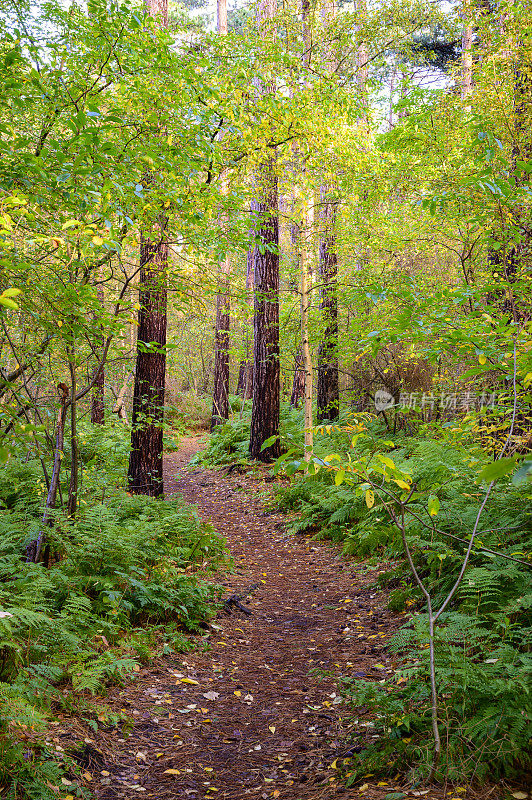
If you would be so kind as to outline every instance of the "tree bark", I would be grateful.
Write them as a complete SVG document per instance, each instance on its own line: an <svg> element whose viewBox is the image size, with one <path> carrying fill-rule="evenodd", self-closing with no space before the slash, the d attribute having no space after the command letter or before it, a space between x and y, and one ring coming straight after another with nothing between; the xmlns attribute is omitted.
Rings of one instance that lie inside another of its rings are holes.
<svg viewBox="0 0 532 800"><path fill-rule="evenodd" d="M141 307L138 313L137 352L133 402L131 448L128 475L128 488L131 493L159 497L163 495L163 433L166 355L166 316L167 302L166 273L168 257L168 245L166 237L166 219L160 219L160 237L158 241L141 237L141 264L139 302Z"/></svg>
<svg viewBox="0 0 532 800"><path fill-rule="evenodd" d="M280 402L279 321L279 268L278 185L276 170L276 157L274 153L263 158L254 181L257 192L257 199L253 204L255 219L254 280L255 284L254 307L254 342L253 401L249 450L251 458L267 462L276 459L280 454L280 445L277 437L271 446L261 449L265 441L279 434ZM259 4L257 14L259 29L266 20L273 18L276 12L276 0L262 0ZM273 85L262 85L259 90L262 95L275 91Z"/></svg>
<svg viewBox="0 0 532 800"><path fill-rule="evenodd" d="M253 399L249 453L252 458L268 462L280 456L279 440L262 450L263 443L272 436L277 436L279 432L280 402L279 323L279 266L278 243L277 180L275 169L275 160L273 157L262 164L261 199L254 203L257 220L255 234L259 244L255 249L254 353L253 374Z"/></svg>
<svg viewBox="0 0 532 800"><path fill-rule="evenodd" d="M163 472L163 431L166 362L167 290L168 243L167 236L167 218L161 213L149 234L141 233L140 258L140 277L136 367L133 400L131 446L128 473L128 489L133 494L143 494L155 497L162 497L164 493ZM168 0L145 0L148 13L163 27L168 26Z"/></svg>

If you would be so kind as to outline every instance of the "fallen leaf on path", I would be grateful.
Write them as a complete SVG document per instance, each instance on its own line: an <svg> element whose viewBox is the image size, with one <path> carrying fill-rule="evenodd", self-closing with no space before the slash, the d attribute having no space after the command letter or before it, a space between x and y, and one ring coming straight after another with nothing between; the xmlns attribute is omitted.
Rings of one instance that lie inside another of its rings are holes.
<svg viewBox="0 0 532 800"><path fill-rule="evenodd" d="M180 682L183 683L191 685L199 685L199 682L196 680L187 677L185 678L180 679Z"/></svg>
<svg viewBox="0 0 532 800"><path fill-rule="evenodd" d="M366 783L364 784L358 788L359 793L360 792L364 792L368 790L369 789L369 785Z"/></svg>
<svg viewBox="0 0 532 800"><path fill-rule="evenodd" d="M168 769L163 772L163 774L178 775L182 774L181 773L180 770L174 769Z"/></svg>
<svg viewBox="0 0 532 800"><path fill-rule="evenodd" d="M273 734L274 734L276 730L275 726L269 726L269 731Z"/></svg>
<svg viewBox="0 0 532 800"><path fill-rule="evenodd" d="M241 697L241 691L239 690L235 690L234 693L235 696L240 697Z"/></svg>

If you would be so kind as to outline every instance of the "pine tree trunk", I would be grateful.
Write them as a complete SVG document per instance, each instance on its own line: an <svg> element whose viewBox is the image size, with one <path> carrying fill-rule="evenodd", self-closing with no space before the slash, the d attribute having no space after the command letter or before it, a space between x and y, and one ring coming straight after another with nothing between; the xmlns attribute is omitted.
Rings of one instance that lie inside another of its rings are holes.
<svg viewBox="0 0 532 800"><path fill-rule="evenodd" d="M278 437L270 447L261 448L266 440L279 434L280 402L279 321L279 272L278 183L276 171L276 154L264 158L258 169L254 182L257 190L257 200L252 204L255 215L255 240L257 244L254 250L254 349L253 372L253 401L249 452L251 457L266 462L276 459L281 454ZM276 0L262 0L258 7L257 18L260 27L263 22L273 17L276 12ZM263 85L258 89L263 95L274 91L274 85Z"/></svg>
<svg viewBox="0 0 532 800"><path fill-rule="evenodd" d="M325 328L318 355L317 400L317 421L337 419L339 414L339 386L337 353L338 349L337 294L337 268L336 239L334 233L336 206L328 197L328 187L322 187L320 212L322 227L319 252L320 296L320 306Z"/></svg>
<svg viewBox="0 0 532 800"><path fill-rule="evenodd" d="M139 305L137 335L137 350L133 399L131 446L128 473L128 488L131 493L160 497L164 495L163 470L163 431L166 362L167 290L168 245L167 236L167 219L161 214L147 237L146 233L141 234ZM168 0L145 0L148 13L163 27L168 26Z"/></svg>
<svg viewBox="0 0 532 800"><path fill-rule="evenodd" d="M163 427L166 360L166 313L167 305L166 272L168 257L168 244L166 238L166 219L160 223L160 240L155 241L141 237L141 264L139 302L141 307L138 314L137 352L133 403L131 449L128 474L129 491L134 494L144 494L156 497L163 496Z"/></svg>
<svg viewBox="0 0 532 800"><path fill-rule="evenodd" d="M270 446L262 450L263 443L272 436L277 436L279 432L280 400L279 327L279 277L277 187L274 157L262 163L261 183L261 200L253 204L257 219L256 237L260 245L255 248L254 274L255 278L253 392L253 401L249 450L251 458L268 462L280 456L280 448L278 439Z"/></svg>
<svg viewBox="0 0 532 800"><path fill-rule="evenodd" d="M230 313L229 293L226 281L224 288L219 288L217 295L216 316L213 400L213 406L211 420L211 431L217 426L227 420L229 416L229 347Z"/></svg>

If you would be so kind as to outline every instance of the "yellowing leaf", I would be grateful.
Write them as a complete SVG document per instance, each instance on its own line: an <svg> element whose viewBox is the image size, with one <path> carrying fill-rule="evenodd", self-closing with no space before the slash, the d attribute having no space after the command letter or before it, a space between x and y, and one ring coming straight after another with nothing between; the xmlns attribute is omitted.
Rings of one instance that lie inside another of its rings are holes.
<svg viewBox="0 0 532 800"><path fill-rule="evenodd" d="M435 496L431 496L428 501L428 508L430 516L432 517L437 515L440 509L440 503L439 499Z"/></svg>
<svg viewBox="0 0 532 800"><path fill-rule="evenodd" d="M234 693L235 696L237 697L241 697L241 691L239 690L235 690Z"/></svg>
<svg viewBox="0 0 532 800"><path fill-rule="evenodd" d="M330 768L331 769L337 770L337 763L338 759L336 759L331 763Z"/></svg>
<svg viewBox="0 0 532 800"><path fill-rule="evenodd" d="M486 356L484 354L480 354L478 359L480 364L482 365L486 364L487 360Z"/></svg>
<svg viewBox="0 0 532 800"><path fill-rule="evenodd" d="M373 508L374 502L374 493L372 490L368 489L365 494L365 501L368 508L369 509Z"/></svg>
<svg viewBox="0 0 532 800"><path fill-rule="evenodd" d="M102 237L100 236L93 236L92 238L92 242L96 245L98 246L103 245L104 241Z"/></svg>
<svg viewBox="0 0 532 800"><path fill-rule="evenodd" d="M163 774L176 775L181 775L180 770L174 769L168 769L164 771Z"/></svg>
<svg viewBox="0 0 532 800"><path fill-rule="evenodd" d="M403 480L399 479L393 479L393 482L401 488L406 490L410 490L411 486Z"/></svg>
<svg viewBox="0 0 532 800"><path fill-rule="evenodd" d="M276 731L276 730L275 726L269 726L269 730L273 735Z"/></svg>
<svg viewBox="0 0 532 800"><path fill-rule="evenodd" d="M191 685L199 685L199 682L193 679L187 677L181 679L180 682L183 683Z"/></svg>
<svg viewBox="0 0 532 800"><path fill-rule="evenodd" d="M360 792L364 792L368 790L369 789L369 785L366 783L364 784L358 788L359 793Z"/></svg>

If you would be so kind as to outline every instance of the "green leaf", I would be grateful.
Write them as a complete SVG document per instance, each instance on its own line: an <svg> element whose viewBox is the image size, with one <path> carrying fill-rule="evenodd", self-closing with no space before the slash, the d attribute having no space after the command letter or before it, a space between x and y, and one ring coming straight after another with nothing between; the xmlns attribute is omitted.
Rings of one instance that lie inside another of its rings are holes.
<svg viewBox="0 0 532 800"><path fill-rule="evenodd" d="M274 435L265 440L262 445L261 448L260 452L262 452L267 448L271 446L276 442L279 437L278 435Z"/></svg>
<svg viewBox="0 0 532 800"><path fill-rule="evenodd" d="M344 480L345 475L345 471L343 469L339 469L335 474L334 481L336 486L338 486L342 484Z"/></svg>
<svg viewBox="0 0 532 800"><path fill-rule="evenodd" d="M488 482L494 481L511 473L513 470L517 461L517 457L510 457L506 458L502 458L488 465L482 469L478 476L480 480Z"/></svg>

